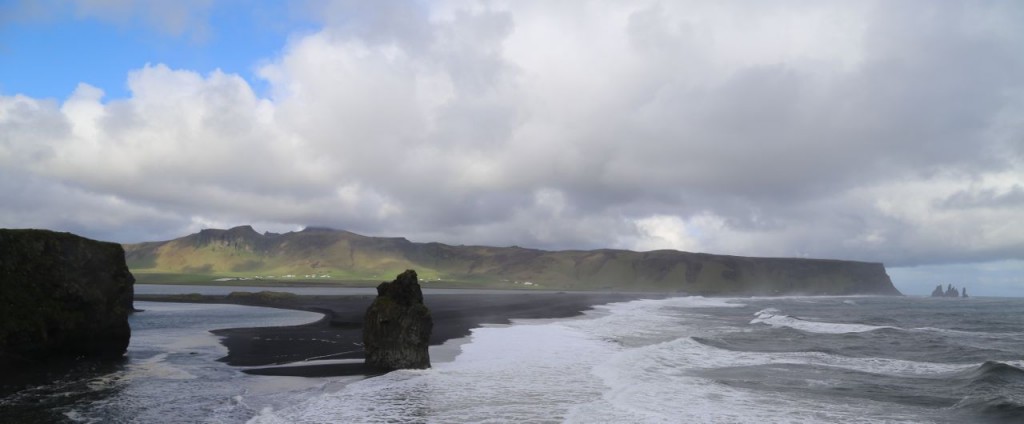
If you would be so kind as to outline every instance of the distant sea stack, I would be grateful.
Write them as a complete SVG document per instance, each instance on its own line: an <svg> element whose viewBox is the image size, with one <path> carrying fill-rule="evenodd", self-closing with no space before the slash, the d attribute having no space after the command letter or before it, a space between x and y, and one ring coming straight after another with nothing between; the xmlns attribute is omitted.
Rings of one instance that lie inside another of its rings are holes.
<svg viewBox="0 0 1024 424"><path fill-rule="evenodd" d="M364 319L363 338L367 365L384 370L407 369L422 369L430 367L428 347L433 324L430 312L423 302L423 297L416 272L408 269L391 282L383 282L377 287L378 295L367 311Z"/></svg>
<svg viewBox="0 0 1024 424"><path fill-rule="evenodd" d="M301 231L278 234L256 232L250 225L224 230L209 229L174 240L125 245L129 265L140 279L151 275L196 274L257 277L281 280L282 275L295 279L342 279L372 282L414 268L425 281L450 287L680 292L696 295L899 295L881 263L823 259L744 257L663 250L643 252L610 249L553 251L515 247L470 246L412 242L400 237L369 237L346 231L312 227Z"/></svg>
<svg viewBox="0 0 1024 424"><path fill-rule="evenodd" d="M966 291L966 287L962 288L962 291L958 291L951 283L944 291L941 284L940 284L932 291L931 297L947 297L954 298L961 297L965 298L969 297Z"/></svg>
<svg viewBox="0 0 1024 424"><path fill-rule="evenodd" d="M95 241L72 234L30 229L20 230L0 229L0 368L52 357L121 357L125 352L131 336L127 317L133 309L133 277L126 265L124 250L119 244Z"/></svg>

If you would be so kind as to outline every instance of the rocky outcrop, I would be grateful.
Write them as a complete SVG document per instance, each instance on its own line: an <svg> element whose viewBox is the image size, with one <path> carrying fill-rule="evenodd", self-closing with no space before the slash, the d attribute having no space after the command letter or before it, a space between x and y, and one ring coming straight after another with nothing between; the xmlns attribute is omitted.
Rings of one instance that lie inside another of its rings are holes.
<svg viewBox="0 0 1024 424"><path fill-rule="evenodd" d="M378 296L367 310L364 318L363 337L367 365L384 370L407 369L421 369L430 367L428 347L433 324L430 312L423 302L423 297L416 272L412 270L408 270L397 276L394 281L381 283L377 288Z"/></svg>
<svg viewBox="0 0 1024 424"><path fill-rule="evenodd" d="M67 233L60 233L43 230L16 230L0 229L0 367L51 357L121 357L125 352L131 335L127 318L132 309L134 278L126 266L124 251L119 244L95 241Z"/></svg>
<svg viewBox="0 0 1024 424"><path fill-rule="evenodd" d="M948 297L953 298L964 297L968 297L966 293L966 288L963 288L962 296L960 291L950 283L944 291L940 283L933 291L931 295L933 297Z"/></svg>

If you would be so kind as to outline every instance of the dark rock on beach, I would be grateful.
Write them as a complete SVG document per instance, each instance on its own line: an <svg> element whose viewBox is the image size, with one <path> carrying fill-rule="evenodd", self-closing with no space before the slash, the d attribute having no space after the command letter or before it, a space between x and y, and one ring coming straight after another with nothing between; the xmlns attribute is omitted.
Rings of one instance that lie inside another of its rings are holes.
<svg viewBox="0 0 1024 424"><path fill-rule="evenodd" d="M126 266L124 251L120 244L95 241L72 234L40 230L18 230L0 229L0 369L7 369L52 358L74 358L83 357L116 358L122 357L129 343L130 329L127 319L132 310L134 278Z"/></svg>
<svg viewBox="0 0 1024 424"><path fill-rule="evenodd" d="M378 295L366 312L364 320L363 339L366 357L364 362L369 366L383 370L404 369L421 369L430 367L428 348L433 324L430 312L423 302L423 297L416 272L408 269L391 282L383 282L377 287Z"/></svg>

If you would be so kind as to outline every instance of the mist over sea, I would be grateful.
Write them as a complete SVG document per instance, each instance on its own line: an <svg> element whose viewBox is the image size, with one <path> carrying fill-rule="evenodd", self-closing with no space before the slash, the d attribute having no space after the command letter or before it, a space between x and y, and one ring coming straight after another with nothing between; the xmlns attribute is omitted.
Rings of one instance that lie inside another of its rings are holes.
<svg viewBox="0 0 1024 424"><path fill-rule="evenodd" d="M250 307L137 302L146 312L132 316L133 336L126 363L105 369L84 370L61 381L0 399L0 417L51 422L221 422L225 423L430 422L730 422L741 423L804 422L1012 423L1024 420L1024 299L998 298L942 299L907 297L853 297L719 298L682 297L601 305L579 318L554 320L520 320L514 324L479 328L462 343L433 348L434 369L396 372L368 379L251 376L215 360L227 352L208 331L215 328L297 324L318 319L318 314Z"/></svg>

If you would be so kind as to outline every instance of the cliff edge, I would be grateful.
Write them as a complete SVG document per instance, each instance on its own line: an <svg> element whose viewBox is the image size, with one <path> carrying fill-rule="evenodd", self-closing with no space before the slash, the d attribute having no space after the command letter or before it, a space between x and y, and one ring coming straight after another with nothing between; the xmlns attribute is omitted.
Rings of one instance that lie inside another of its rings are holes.
<svg viewBox="0 0 1024 424"><path fill-rule="evenodd" d="M53 357L120 357L125 353L130 337L130 328L127 319L132 307L134 278L126 266L124 251L120 244L95 241L72 234L30 229L20 230L0 229L0 368Z"/></svg>

